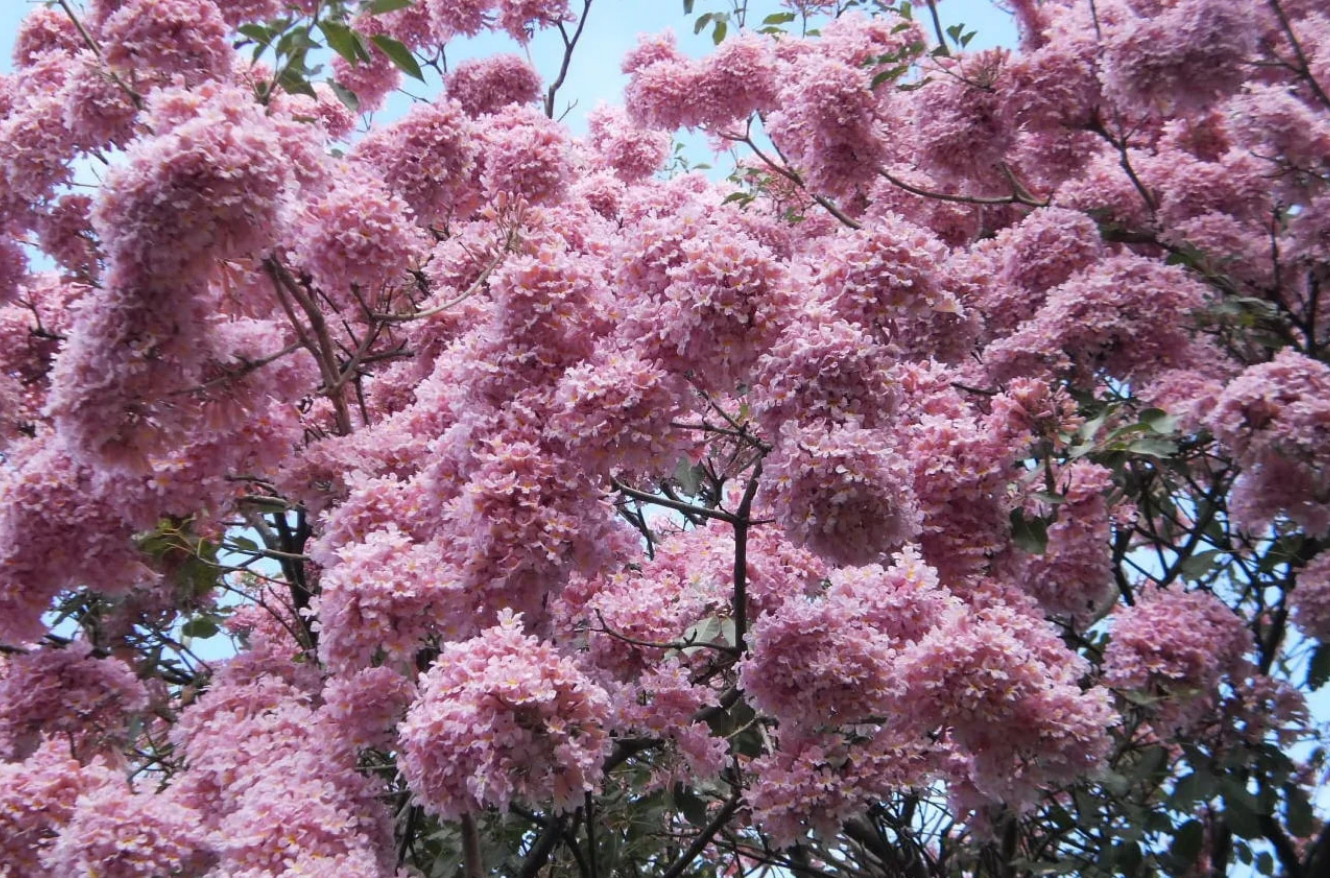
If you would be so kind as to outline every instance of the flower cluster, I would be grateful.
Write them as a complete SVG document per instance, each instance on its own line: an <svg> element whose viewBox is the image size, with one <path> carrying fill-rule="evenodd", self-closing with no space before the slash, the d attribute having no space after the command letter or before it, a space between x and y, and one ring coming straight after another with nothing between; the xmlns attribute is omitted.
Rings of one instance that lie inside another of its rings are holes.
<svg viewBox="0 0 1330 878"><path fill-rule="evenodd" d="M599 787L598 770L609 750L604 724L611 709L608 695L551 646L521 632L521 617L509 613L474 639L447 644L420 683L421 693L399 730L402 771L419 800L435 814L451 819L487 806L507 807L512 801L552 801L559 811L580 806L584 794Z"/></svg>

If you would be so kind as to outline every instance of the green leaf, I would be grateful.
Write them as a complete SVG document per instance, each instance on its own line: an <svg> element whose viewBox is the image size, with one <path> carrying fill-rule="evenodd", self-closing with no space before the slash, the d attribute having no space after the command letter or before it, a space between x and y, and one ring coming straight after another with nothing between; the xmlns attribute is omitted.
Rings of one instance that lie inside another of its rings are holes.
<svg viewBox="0 0 1330 878"><path fill-rule="evenodd" d="M686 629L682 641L699 644L716 644L722 632L722 625L720 617L712 616L698 622ZM707 647L699 645L687 647L679 651L687 656L691 656L701 651Z"/></svg>
<svg viewBox="0 0 1330 878"><path fill-rule="evenodd" d="M1198 580L1209 574L1226 554L1218 550L1211 550L1194 554L1181 563L1179 570L1186 580Z"/></svg>
<svg viewBox="0 0 1330 878"><path fill-rule="evenodd" d="M340 101L353 113L359 112L360 104L358 97L353 91L335 80L330 80L328 84Z"/></svg>
<svg viewBox="0 0 1330 878"><path fill-rule="evenodd" d="M306 50L317 48L318 44L311 38L309 27L301 27L292 30L283 35L276 45L276 50L278 54L296 57Z"/></svg>
<svg viewBox="0 0 1330 878"><path fill-rule="evenodd" d="M932 77L926 77L916 82L902 84L898 86L899 90L908 92L917 90L927 85L932 81Z"/></svg>
<svg viewBox="0 0 1330 878"><path fill-rule="evenodd" d="M909 70L909 65L899 65L878 73L871 82L870 89L875 90L885 82L899 78Z"/></svg>
<svg viewBox="0 0 1330 878"><path fill-rule="evenodd" d="M1308 799L1303 790L1294 784L1287 784L1284 788L1286 803L1286 815L1287 827L1290 834L1297 838L1310 838L1315 830L1314 812Z"/></svg>
<svg viewBox="0 0 1330 878"><path fill-rule="evenodd" d="M1135 841L1123 841L1116 846L1118 853L1116 860L1118 868L1124 876L1134 876L1138 871L1142 862L1142 851L1139 843Z"/></svg>
<svg viewBox="0 0 1330 878"><path fill-rule="evenodd" d="M706 26L716 15L715 13L705 13L697 18L695 22L694 29L695 35L700 33Z"/></svg>
<svg viewBox="0 0 1330 878"><path fill-rule="evenodd" d="M683 4L684 14L687 15L691 14L693 12L694 4L694 0L683 0Z"/></svg>
<svg viewBox="0 0 1330 878"><path fill-rule="evenodd" d="M1177 784L1173 786L1173 807L1179 810L1189 810L1191 806L1197 802L1207 802L1214 797L1214 776L1208 772L1193 772L1178 779Z"/></svg>
<svg viewBox="0 0 1330 878"><path fill-rule="evenodd" d="M1317 646L1312 655L1309 665L1307 679L1307 686L1313 690L1319 689L1330 682L1330 644L1321 643Z"/></svg>
<svg viewBox="0 0 1330 878"><path fill-rule="evenodd" d="M277 34L276 30L268 26L260 24L244 24L236 28L238 32L265 47L271 43Z"/></svg>
<svg viewBox="0 0 1330 878"><path fill-rule="evenodd" d="M1178 418L1161 409L1151 408L1142 412L1140 418L1141 423L1148 425L1153 431L1163 434L1171 434L1175 432L1178 424Z"/></svg>
<svg viewBox="0 0 1330 878"><path fill-rule="evenodd" d="M370 15L377 15L408 8L414 5L413 0L374 0L363 10Z"/></svg>
<svg viewBox="0 0 1330 878"><path fill-rule="evenodd" d="M796 16L795 12L785 12L781 13L776 13L766 16L763 21L763 25L779 25L789 23L795 20Z"/></svg>
<svg viewBox="0 0 1330 878"><path fill-rule="evenodd" d="M716 24L713 30L712 38L715 45L722 43L726 36L727 32L727 23L723 20L719 20Z"/></svg>
<svg viewBox="0 0 1330 878"><path fill-rule="evenodd" d="M1239 779L1232 777L1223 777L1220 781L1225 807L1225 820L1234 834L1241 838L1252 839L1262 837L1259 803Z"/></svg>
<svg viewBox="0 0 1330 878"><path fill-rule="evenodd" d="M371 41L403 72L418 80L424 81L423 72L410 50L400 42L385 35L379 34L371 37Z"/></svg>
<svg viewBox="0 0 1330 878"><path fill-rule="evenodd" d="M306 95L317 100L317 95L312 86L297 67L287 66L278 78L278 82L287 93Z"/></svg>
<svg viewBox="0 0 1330 878"><path fill-rule="evenodd" d="M1151 746L1140 751L1139 760L1132 770L1131 775L1133 781L1139 781L1148 780L1167 764L1168 756L1167 750L1160 746Z"/></svg>
<svg viewBox="0 0 1330 878"><path fill-rule="evenodd" d="M1176 455L1178 450L1177 445L1174 441L1155 436L1145 436L1134 440L1126 446L1128 451L1139 455L1160 458L1164 458Z"/></svg>
<svg viewBox="0 0 1330 878"><path fill-rule="evenodd" d="M1198 821L1193 819L1188 821L1180 826L1175 834L1169 850L1170 856L1181 865L1191 865L1195 863L1204 843L1204 826Z"/></svg>
<svg viewBox="0 0 1330 878"><path fill-rule="evenodd" d="M1039 517L1027 519L1021 509L1017 508L1012 511L1010 516L1013 542L1021 549L1032 554L1041 554L1046 550L1048 541L1047 522Z"/></svg>
<svg viewBox="0 0 1330 878"><path fill-rule="evenodd" d="M357 40L352 29L340 23L329 21L320 22L319 26L325 37L329 47L354 67L363 62L369 62L371 58L364 48L361 42Z"/></svg>
<svg viewBox="0 0 1330 878"><path fill-rule="evenodd" d="M229 537L229 545L226 547L234 551L254 553L260 551L258 544L254 541L248 538L239 536Z"/></svg>
<svg viewBox="0 0 1330 878"><path fill-rule="evenodd" d="M219 633L219 628L215 620L206 616L200 616L187 621L182 627L181 632L183 636L198 639L207 639Z"/></svg>
<svg viewBox="0 0 1330 878"><path fill-rule="evenodd" d="M690 788L678 783L673 790L673 798L675 806L690 824L699 827L704 827L709 823L706 803Z"/></svg>

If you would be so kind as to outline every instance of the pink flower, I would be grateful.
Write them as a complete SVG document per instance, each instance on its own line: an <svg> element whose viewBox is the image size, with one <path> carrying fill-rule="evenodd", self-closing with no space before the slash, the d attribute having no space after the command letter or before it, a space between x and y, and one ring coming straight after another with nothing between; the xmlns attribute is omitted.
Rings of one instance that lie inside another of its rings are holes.
<svg viewBox="0 0 1330 878"><path fill-rule="evenodd" d="M670 138L666 133L653 131L633 126L624 110L601 104L587 115L589 145L598 157L611 167L621 180L632 183L648 177L662 167L669 152Z"/></svg>
<svg viewBox="0 0 1330 878"><path fill-rule="evenodd" d="M337 176L337 183L304 205L293 226L294 250L299 264L326 295L338 302L354 302L350 289L357 288L367 302L383 301L384 292L411 282L406 273L427 250L427 238L412 220L411 211L404 200L384 190L374 179L356 176L352 168L345 168Z"/></svg>
<svg viewBox="0 0 1330 878"><path fill-rule="evenodd" d="M374 131L357 146L354 157L379 173L387 187L406 201L422 223L433 223L447 218L465 216L476 206L478 190L475 174L481 149L478 131L457 102L445 100L431 104L417 104L400 120Z"/></svg>
<svg viewBox="0 0 1330 878"><path fill-rule="evenodd" d="M768 500L785 531L796 541L833 560L852 564L873 562L917 535L919 526L917 503L910 482L906 461L886 434L851 426L835 428L814 423L805 425L785 422L775 452L768 458L765 476L771 492Z"/></svg>
<svg viewBox="0 0 1330 878"><path fill-rule="evenodd" d="M483 187L490 198L520 198L533 203L552 203L562 198L572 175L570 147L565 129L534 108L512 105L483 120L481 131L485 146L481 174Z"/></svg>
<svg viewBox="0 0 1330 878"><path fill-rule="evenodd" d="M1244 469L1233 489L1232 508L1236 519L1252 530L1264 527L1281 511L1313 533L1323 533L1330 528L1330 396L1330 367L1286 348L1270 362L1251 366L1230 383L1205 421L1222 444L1234 454Z"/></svg>
<svg viewBox="0 0 1330 878"><path fill-rule="evenodd" d="M159 75L181 74L191 84L210 79L224 80L230 72L234 54L227 40L228 27L217 5L211 0L127 0L101 25L100 35L106 62L114 67L126 67Z"/></svg>
<svg viewBox="0 0 1330 878"><path fill-rule="evenodd" d="M206 867L208 855L200 813L178 801L168 793L127 792L121 784L108 784L91 790L78 797L68 823L43 858L53 875L100 875L106 878L152 878L162 874L185 873Z"/></svg>
<svg viewBox="0 0 1330 878"><path fill-rule="evenodd" d="M1330 553L1323 553L1315 558L1299 572L1296 586L1288 598L1295 624L1308 635L1324 642L1330 642Z"/></svg>
<svg viewBox="0 0 1330 878"><path fill-rule="evenodd" d="M462 61L448 73L444 81L445 91L449 99L457 102L468 115L475 116L497 112L511 104L529 104L536 100L541 90L541 80L537 71L518 55L496 55L489 57Z"/></svg>
<svg viewBox="0 0 1330 878"><path fill-rule="evenodd" d="M609 750L605 726L610 710L610 697L553 647L521 632L521 616L505 612L497 625L470 641L446 643L436 662L421 679L421 694L399 729L401 769L418 800L431 812L449 820L483 807L506 808L513 799L540 804L551 802L558 812L580 806L584 793L599 789L599 769Z"/></svg>
<svg viewBox="0 0 1330 878"><path fill-rule="evenodd" d="M1119 609L1113 617L1112 639L1104 655L1104 683L1117 689L1134 691L1147 697L1154 727L1169 736L1182 733L1207 717L1218 701L1220 681L1245 679L1248 669L1247 655L1253 647L1252 636L1241 619L1211 593L1150 589L1139 592L1135 605Z"/></svg>
<svg viewBox="0 0 1330 878"><path fill-rule="evenodd" d="M130 715L147 707L148 694L129 666L116 658L93 658L91 647L83 641L63 649L37 648L20 655L0 659L0 754L21 759L34 749L43 736L70 741L83 758L120 742Z"/></svg>

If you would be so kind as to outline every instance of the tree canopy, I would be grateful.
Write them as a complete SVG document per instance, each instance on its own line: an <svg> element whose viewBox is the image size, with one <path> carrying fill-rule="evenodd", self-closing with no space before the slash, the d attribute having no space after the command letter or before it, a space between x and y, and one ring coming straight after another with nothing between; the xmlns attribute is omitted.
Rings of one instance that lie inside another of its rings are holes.
<svg viewBox="0 0 1330 878"><path fill-rule="evenodd" d="M679 24L712 35L714 50L694 58L669 34L645 35L624 60L624 104L593 109L581 138L559 121L589 16L630 15L629 4L564 0L62 0L32 6L0 94L0 878L817 877L1330 875L1324 726L1306 697L1330 679L1330 290L1330 13L1320 0L1007 0L1020 46L974 50L962 2L684 2ZM454 61L472 37L557 38L563 62L542 72L513 52ZM728 166L702 169L672 141L679 130L702 131ZM380 109L410 79L421 96L397 116Z"/></svg>

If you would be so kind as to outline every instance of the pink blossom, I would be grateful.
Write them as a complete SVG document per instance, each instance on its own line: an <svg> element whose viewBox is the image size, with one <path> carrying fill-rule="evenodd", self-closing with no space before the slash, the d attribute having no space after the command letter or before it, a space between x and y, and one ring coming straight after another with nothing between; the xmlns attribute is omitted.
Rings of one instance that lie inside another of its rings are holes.
<svg viewBox="0 0 1330 878"><path fill-rule="evenodd" d="M31 65L43 54L51 51L73 54L86 48L86 44L69 16L62 10L52 7L39 6L34 8L25 15L14 38L13 60L16 67L26 67Z"/></svg>
<svg viewBox="0 0 1330 878"><path fill-rule="evenodd" d="M1288 598L1294 622L1308 635L1324 642L1330 640L1330 554L1323 554L1316 557L1299 572L1296 586Z"/></svg>
<svg viewBox="0 0 1330 878"><path fill-rule="evenodd" d="M670 740L681 754L693 776L701 778L714 777L722 771L727 761L727 747L724 739L712 734L706 722L696 719L698 712L711 705L717 694L707 687L693 684L685 667L675 662L667 661L653 668L635 682L620 711L624 726Z"/></svg>
<svg viewBox="0 0 1330 878"><path fill-rule="evenodd" d="M432 223L447 217L466 215L475 206L478 187L474 179L480 148L477 130L455 101L442 101L432 104L417 104L401 119L370 134L357 147L355 157L380 174L389 189L404 199L422 223Z"/></svg>
<svg viewBox="0 0 1330 878"><path fill-rule="evenodd" d="M339 55L332 60L331 71L336 82L351 91L357 97L359 109L370 113L381 108L389 94L398 88L401 82L402 74L386 55L375 46L368 61L358 59L354 64Z"/></svg>
<svg viewBox="0 0 1330 878"><path fill-rule="evenodd" d="M102 148L108 145L123 146L132 139L137 110L123 89L112 81L100 63L88 53L83 52L76 56L79 62L72 66L61 95L64 103L64 123L75 142L87 148Z"/></svg>
<svg viewBox="0 0 1330 878"><path fill-rule="evenodd" d="M163 74L179 74L192 83L214 78L225 79L231 68L234 53L227 41L228 28L217 5L209 0L126 0L101 26L100 35L106 62L114 67L123 67Z"/></svg>
<svg viewBox="0 0 1330 878"><path fill-rule="evenodd" d="M0 660L0 754L22 758L32 751L43 736L69 741L82 758L119 743L130 715L147 707L148 695L130 667L118 659L93 657L91 647L83 641L63 649L41 648Z"/></svg>
<svg viewBox="0 0 1330 878"><path fill-rule="evenodd" d="M813 324L793 323L759 362L756 371L756 415L769 434L776 435L785 419L807 421L823 419L835 423L854 423L869 429L889 424L896 408L897 394L890 368L892 364L891 352L858 327L843 320L814 319Z"/></svg>
<svg viewBox="0 0 1330 878"><path fill-rule="evenodd" d="M983 180L989 178L1010 147L1011 133L1002 110L1002 100L994 84L1000 83L1006 52L992 51L965 57L927 86L911 94L925 106L914 115L916 141L918 152L940 179Z"/></svg>
<svg viewBox="0 0 1330 878"><path fill-rule="evenodd" d="M536 100L541 90L541 79L536 70L518 55L496 55L484 58L462 61L448 73L444 81L446 95L460 106L471 117L497 112L511 104L530 104Z"/></svg>
<svg viewBox="0 0 1330 878"><path fill-rule="evenodd" d="M588 142L594 152L625 182L635 182L647 177L662 167L669 152L670 140L667 134L643 129L632 125L625 111L601 104L588 114L587 121L589 131Z"/></svg>
<svg viewBox="0 0 1330 878"><path fill-rule="evenodd" d="M122 592L150 575L131 541L133 534L151 523L126 521L121 506L125 498L112 486L100 481L91 468L74 460L66 449L49 439L30 448L0 475L0 610L0 642L15 644L41 639L46 629L40 620L55 595L63 589L89 584L106 593ZM26 510L43 508L39 525L35 526Z"/></svg>
<svg viewBox="0 0 1330 878"><path fill-rule="evenodd" d="M1048 614L1090 618L1112 594L1113 585L1111 539L1113 530L1105 494L1114 487L1111 470L1083 461L1075 461L1058 475L1058 488L1065 501L1055 508L1055 520L1048 528L1045 552L1024 559L1016 581L1039 600Z"/></svg>
<svg viewBox="0 0 1330 878"><path fill-rule="evenodd" d="M782 735L808 730L860 724L888 714L898 691L890 640L867 625L857 614L857 603L840 591L821 600L811 601L795 597L754 624L751 639L751 652L740 668L740 682L755 708L781 720Z"/></svg>
<svg viewBox="0 0 1330 878"><path fill-rule="evenodd" d="M869 563L896 549L919 532L918 504L910 484L907 465L896 447L881 433L852 426L834 428L785 422L775 452L768 458L766 473L771 493L769 500L780 523L795 541L842 563Z"/></svg>
<svg viewBox="0 0 1330 878"><path fill-rule="evenodd" d="M232 28L244 23L265 21L277 15L283 8L292 4L283 0L226 0L218 5L226 22Z"/></svg>
<svg viewBox="0 0 1330 878"><path fill-rule="evenodd" d="M1167 101L1179 109L1190 109L1233 87L1241 79L1244 63L1255 47L1257 32L1252 23L1254 4L1242 2L1214 3L1203 0L1179 0L1160 13L1149 17L1126 16L1106 28L1103 79L1108 95L1128 107Z"/></svg>
<svg viewBox="0 0 1330 878"><path fill-rule="evenodd" d="M563 128L532 107L510 106L485 119L481 130L485 145L481 176L482 185L490 198L520 198L534 203L555 202L563 196L571 178L570 146Z"/></svg>
<svg viewBox="0 0 1330 878"><path fill-rule="evenodd" d="M171 795L140 791L128 793L119 783L94 788L77 798L70 819L43 859L54 875L103 876L107 878L149 878L166 873L187 873L204 867L208 859L199 813L177 801Z"/></svg>
<svg viewBox="0 0 1330 878"><path fill-rule="evenodd" d="M353 301L350 292L354 287L369 301L380 301L384 290L410 283L406 273L425 252L428 240L412 221L411 211L404 200L386 191L372 178L357 177L351 168L345 168L338 176L337 183L304 206L294 223L295 257L322 292L338 301Z"/></svg>
<svg viewBox="0 0 1330 878"><path fill-rule="evenodd" d="M1151 589L1138 593L1135 605L1121 608L1113 616L1112 640L1104 655L1105 683L1117 689L1134 691L1146 697L1157 729L1172 736L1200 722L1214 708L1221 679L1240 679L1246 674L1247 656L1254 643L1242 620L1212 594L1177 590Z"/></svg>
<svg viewBox="0 0 1330 878"><path fill-rule="evenodd" d="M437 39L442 43L456 36L476 36L489 22L489 14L497 4L497 0L422 0L423 5L428 9L435 27Z"/></svg>
<svg viewBox="0 0 1330 878"><path fill-rule="evenodd" d="M7 236L0 238L0 303L6 304L15 298L28 272L28 259L22 248Z"/></svg>
<svg viewBox="0 0 1330 878"><path fill-rule="evenodd" d="M1072 373L1083 380L1101 368L1114 377L1147 376L1176 363L1178 352L1188 345L1185 329L1190 313L1203 304L1208 290L1179 268L1136 256L1122 255L1105 259L1077 274L1051 292L1043 306L1012 335L989 346L985 356L995 377L1003 378L1031 368Z"/></svg>
<svg viewBox="0 0 1330 878"><path fill-rule="evenodd" d="M108 173L91 218L110 260L123 274L122 284L153 288L174 287L202 272L212 259L241 257L263 247L274 236L277 213L288 172L274 130L247 93L222 87L201 98L189 95L193 117L164 130L166 121L174 121L173 93L160 92L160 104L150 105L150 115L160 107L155 136L138 140L126 151L125 159Z"/></svg>
<svg viewBox="0 0 1330 878"><path fill-rule="evenodd" d="M794 844L811 829L834 835L847 818L862 813L865 807L890 795L893 790L905 789L926 779L932 762L918 742L884 728L848 742L837 736L783 736L777 749L755 760L752 766L756 780L744 796L758 824L779 844Z"/></svg>
<svg viewBox="0 0 1330 878"><path fill-rule="evenodd" d="M574 20L568 0L498 0L498 25L520 43L526 43L531 39L535 30Z"/></svg>
<svg viewBox="0 0 1330 878"><path fill-rule="evenodd" d="M399 729L402 771L416 796L431 811L448 820L488 805L505 809L514 800L551 804L560 812L579 806L585 793L599 789L599 769L609 750L604 725L610 710L609 696L549 644L521 633L521 615L502 614L499 624L472 640L445 644L436 662L421 679L421 694Z"/></svg>
<svg viewBox="0 0 1330 878"><path fill-rule="evenodd" d="M840 235L828 244L819 278L823 299L834 313L884 342L897 341L895 328L908 324L909 318L935 312L960 310L956 299L946 288L938 270L945 259L946 248L934 235L898 215L890 213L874 220L865 230Z"/></svg>
<svg viewBox="0 0 1330 878"><path fill-rule="evenodd" d="M680 454L681 439L672 424L685 406L686 388L684 381L636 353L606 349L563 374L555 398L556 409L550 422L550 430L589 471L609 473L623 469L647 471L676 462Z"/></svg>
<svg viewBox="0 0 1330 878"><path fill-rule="evenodd" d="M816 53L810 53L795 60L781 76L776 109L767 116L765 126L772 139L806 177L815 191L836 195L844 194L868 183L887 156L883 139L879 136L878 99L872 90L870 73L862 68Z"/></svg>
<svg viewBox="0 0 1330 878"><path fill-rule="evenodd" d="M1215 435L1245 467L1234 488L1232 506L1236 518L1248 529L1264 528L1280 510L1314 533L1324 533L1330 524L1326 503L1330 501L1330 460L1327 456L1327 408L1330 404L1330 367L1290 350L1281 351L1271 362L1251 366L1228 385L1205 421Z"/></svg>
<svg viewBox="0 0 1330 878"><path fill-rule="evenodd" d="M67 744L57 739L45 741L26 761L0 761L0 857L11 874L22 877L45 878L54 875L45 868L43 858L50 850L60 831L72 819L79 796L120 780L102 763L96 762L84 766L71 754Z"/></svg>
<svg viewBox="0 0 1330 878"><path fill-rule="evenodd" d="M379 651L395 666L410 665L429 637L438 633L453 639L473 634L475 624L468 620L468 600L461 588L460 576L442 558L436 546L414 544L395 528L374 532L341 549L322 580L322 592L318 598L321 658L335 669L349 671L369 666Z"/></svg>
<svg viewBox="0 0 1330 878"><path fill-rule="evenodd" d="M631 300L623 332L640 340L667 368L696 369L709 388L725 389L744 377L759 356L778 336L792 296L780 266L765 247L720 220L713 223L694 222L688 217L681 231L674 222L660 224L670 229L668 236L656 237L651 230L642 230L638 251L625 259L626 281L644 293Z"/></svg>

